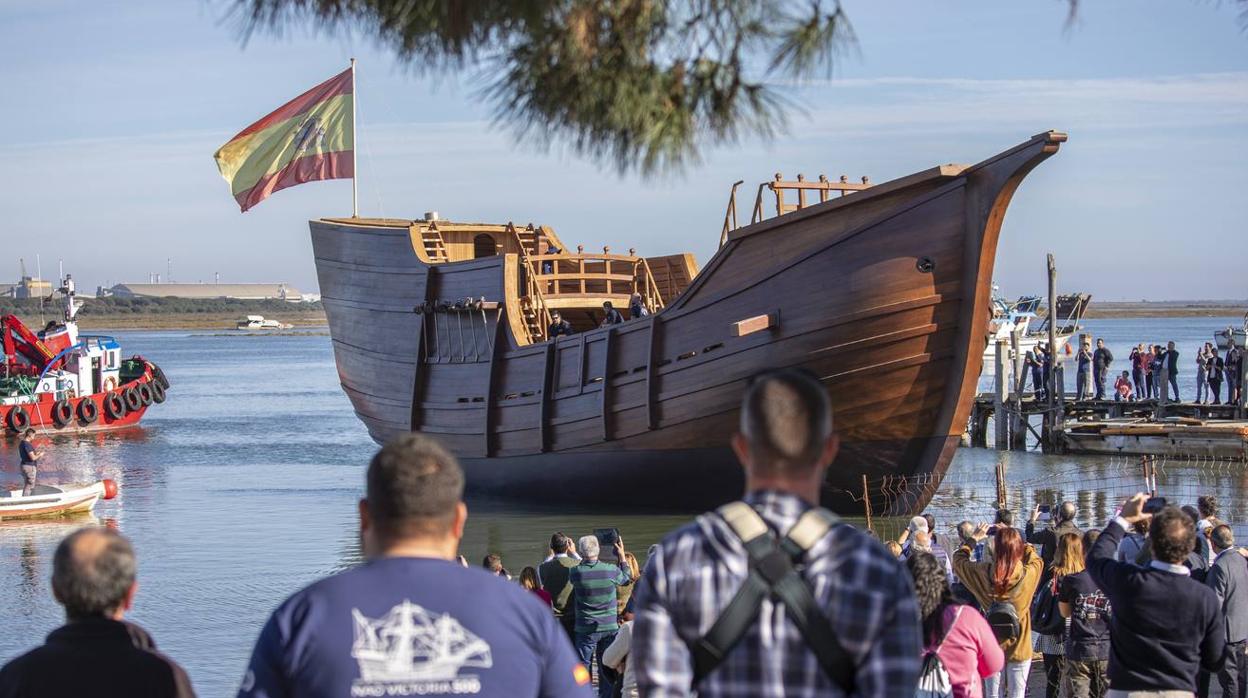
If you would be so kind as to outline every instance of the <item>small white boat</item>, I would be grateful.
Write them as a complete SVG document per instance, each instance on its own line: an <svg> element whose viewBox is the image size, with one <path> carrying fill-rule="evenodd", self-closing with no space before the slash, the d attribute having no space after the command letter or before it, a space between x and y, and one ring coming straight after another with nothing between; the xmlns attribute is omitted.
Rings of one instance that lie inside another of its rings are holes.
<svg viewBox="0 0 1248 698"><path fill-rule="evenodd" d="M983 354L983 372L990 375L994 369L997 341L1010 342L1014 331L1019 331L1019 351L1021 355L1035 350L1038 345L1048 343L1048 324L1051 318L1047 315L1038 327L1032 327L1042 300L1036 296L1025 296L1011 303L999 297L993 298L993 318L990 323L990 336ZM1058 296L1057 305L1054 351L1071 353L1068 343L1074 335L1083 329L1081 322L1092 297L1088 294L1078 293Z"/></svg>
<svg viewBox="0 0 1248 698"><path fill-rule="evenodd" d="M1243 348L1248 346L1248 313L1245 313L1243 328L1237 329L1229 326L1214 333L1215 341L1219 350L1228 350L1232 347L1232 343L1236 346Z"/></svg>
<svg viewBox="0 0 1248 698"><path fill-rule="evenodd" d="M117 495L118 487L112 479L105 479L89 485L72 485L60 486L36 485L31 495L23 496L21 488L9 490L0 490L0 520L4 520L62 516L71 514L91 511L99 499L112 499Z"/></svg>
<svg viewBox="0 0 1248 698"><path fill-rule="evenodd" d="M262 316L258 315L248 315L236 323L237 330L264 330L289 329L293 327L292 325L278 322L280 321L266 319Z"/></svg>

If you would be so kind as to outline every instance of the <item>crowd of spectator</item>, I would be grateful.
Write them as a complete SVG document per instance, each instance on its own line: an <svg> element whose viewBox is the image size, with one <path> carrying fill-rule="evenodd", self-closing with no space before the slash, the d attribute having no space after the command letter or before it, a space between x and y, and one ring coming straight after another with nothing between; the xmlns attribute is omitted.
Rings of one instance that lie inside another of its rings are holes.
<svg viewBox="0 0 1248 698"><path fill-rule="evenodd" d="M1113 375L1111 390L1115 401L1161 400L1182 401L1178 380L1182 363L1174 342L1151 344L1140 343L1132 348L1128 360L1130 368L1114 375L1111 368L1115 358L1102 339L1097 339L1095 350L1089 340L1083 342L1074 354L1076 373L1076 399L1106 399L1106 385ZM1195 404L1237 404L1244 386L1240 384L1245 350L1236 345L1222 352L1210 341L1195 350ZM1024 365L1031 375L1034 395L1038 399L1045 399L1052 366L1052 354L1044 342L1026 354Z"/></svg>
<svg viewBox="0 0 1248 698"><path fill-rule="evenodd" d="M1215 678L1224 696L1244 697L1248 684L1248 560L1211 496L1183 508L1138 493L1101 529L1080 529L1077 508L1070 501L1035 507L1020 530L1010 509L996 510L993 524L961 521L943 533L931 515L913 517L897 540L882 541L818 506L825 476L840 447L826 393L816 378L796 370L765 373L752 383L741 406L740 428L730 442L746 474L744 496L675 530L638 560L613 528L574 538L556 531L543 561L524 567L514 582L497 553L486 554L479 569L459 555L467 516L463 472L455 458L427 436L407 434L384 446L370 462L358 516L364 564L314 582L280 603L260 632L237 694L243 698L290 696L447 695L506 696L884 696L1022 697L1038 655L1042 661L1046 697L1206 696ZM125 537L107 528L84 528L63 540L53 560L52 588L67 621L40 646L0 668L0 696L193 696L188 676L142 629L124 619L137 589L137 561Z"/></svg>

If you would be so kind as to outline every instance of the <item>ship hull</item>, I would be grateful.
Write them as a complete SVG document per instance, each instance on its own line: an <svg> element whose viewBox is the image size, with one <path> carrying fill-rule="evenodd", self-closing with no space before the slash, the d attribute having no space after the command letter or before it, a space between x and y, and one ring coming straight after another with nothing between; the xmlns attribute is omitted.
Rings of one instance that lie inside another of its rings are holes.
<svg viewBox="0 0 1248 698"><path fill-rule="evenodd" d="M992 271L1000 225L1011 196L1029 170L1056 151L1065 136L1049 132L974 166L943 166L736 230L685 293L654 316L540 344L519 346L512 331L517 269L508 255L432 266L417 259L406 226L325 220L310 222L316 262L342 386L375 441L414 429L438 438L464 461L471 490L496 495L581 502L597 493L615 504L702 509L740 495L742 478L725 445L737 426L739 400L751 377L764 368L802 367L817 375L829 391L843 446L824 483L823 502L846 514L863 510L865 490L874 513L903 514L922 508L938 486L966 424L988 336ZM499 302L499 311L429 310L467 296ZM767 318L760 331L742 331L742 321Z"/></svg>

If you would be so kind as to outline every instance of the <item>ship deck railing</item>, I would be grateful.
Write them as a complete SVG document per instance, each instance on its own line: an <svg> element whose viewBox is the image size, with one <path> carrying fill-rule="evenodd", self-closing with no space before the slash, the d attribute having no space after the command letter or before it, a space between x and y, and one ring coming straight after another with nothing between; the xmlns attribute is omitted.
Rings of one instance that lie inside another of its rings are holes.
<svg viewBox="0 0 1248 698"><path fill-rule="evenodd" d="M541 290L545 303L550 307L569 307L607 300L626 303L633 293L639 293L648 310L654 313L664 305L653 276L645 259L634 255L577 252L546 255L529 255L527 259L530 265L529 272ZM550 271L544 271L548 264Z"/></svg>

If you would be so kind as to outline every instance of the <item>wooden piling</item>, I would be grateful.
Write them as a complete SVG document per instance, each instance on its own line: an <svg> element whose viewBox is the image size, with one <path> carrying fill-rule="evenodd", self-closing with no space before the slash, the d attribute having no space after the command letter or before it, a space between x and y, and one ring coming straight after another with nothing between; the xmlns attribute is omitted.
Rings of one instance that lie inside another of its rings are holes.
<svg viewBox="0 0 1248 698"><path fill-rule="evenodd" d="M995 347L994 410L993 414L994 428L994 445L997 450L1007 450L1009 442L1009 421L1005 407L1006 393L1006 381L1005 370L1006 346L1004 340L997 340Z"/></svg>
<svg viewBox="0 0 1248 698"><path fill-rule="evenodd" d="M1239 389L1237 416L1238 419L1248 419L1248 389L1245 385L1248 380L1248 346L1239 347L1240 354L1239 361L1240 367L1238 383ZM1232 333L1231 343L1234 347L1234 338Z"/></svg>
<svg viewBox="0 0 1248 698"><path fill-rule="evenodd" d="M1046 438L1042 449L1047 453L1057 452L1060 443L1063 418L1059 415L1056 388L1057 367L1062 357L1056 348L1056 269L1054 255L1050 253L1046 255L1048 283L1048 351L1050 367L1049 378L1046 382L1046 400L1048 409L1045 415L1045 429L1042 433Z"/></svg>
<svg viewBox="0 0 1248 698"><path fill-rule="evenodd" d="M996 463L995 475L996 485L996 489L997 509L1005 508L1007 503L1005 473L1004 466L1002 460L998 459Z"/></svg>
<svg viewBox="0 0 1248 698"><path fill-rule="evenodd" d="M1026 379L1023 356L1020 348L1022 329L1017 327L1011 334L1010 340L1013 363L1013 380L1014 388L1011 406L1010 423L1010 450L1026 451L1027 417L1023 414L1022 405L1022 399Z"/></svg>

